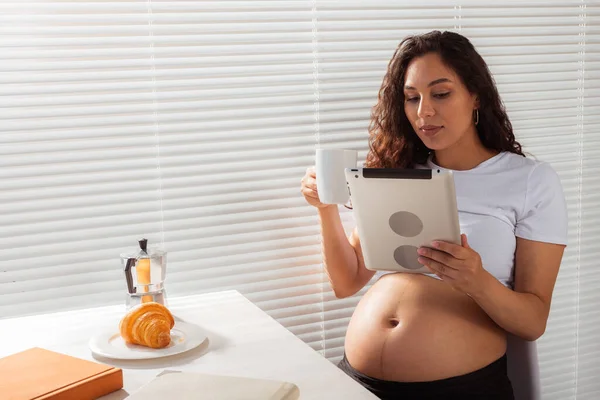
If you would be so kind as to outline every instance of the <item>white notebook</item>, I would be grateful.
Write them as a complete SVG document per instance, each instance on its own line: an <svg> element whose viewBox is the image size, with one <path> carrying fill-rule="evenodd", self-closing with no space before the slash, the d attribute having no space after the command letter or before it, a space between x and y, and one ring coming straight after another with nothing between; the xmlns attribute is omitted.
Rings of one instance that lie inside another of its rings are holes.
<svg viewBox="0 0 600 400"><path fill-rule="evenodd" d="M296 385L288 382L218 375L190 372L166 371L129 396L127 400L162 400L166 399L189 400L299 400L299 390Z"/></svg>

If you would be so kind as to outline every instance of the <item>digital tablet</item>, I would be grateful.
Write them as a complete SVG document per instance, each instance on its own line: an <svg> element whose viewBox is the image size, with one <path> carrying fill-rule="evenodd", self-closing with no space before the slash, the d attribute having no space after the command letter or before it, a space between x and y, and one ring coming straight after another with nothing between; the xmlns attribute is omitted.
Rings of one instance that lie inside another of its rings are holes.
<svg viewBox="0 0 600 400"><path fill-rule="evenodd" d="M439 240L460 244L460 231L453 173L449 171L423 169L345 168L345 173L350 194L350 198L366 266L369 270L426 273L432 273L417 261L417 249L422 246L431 247L432 241Z"/></svg>

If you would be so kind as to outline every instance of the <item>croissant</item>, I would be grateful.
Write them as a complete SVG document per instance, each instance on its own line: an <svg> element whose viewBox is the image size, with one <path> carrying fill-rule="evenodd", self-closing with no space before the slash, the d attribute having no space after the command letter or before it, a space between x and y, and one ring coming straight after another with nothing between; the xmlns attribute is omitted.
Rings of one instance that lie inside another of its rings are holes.
<svg viewBox="0 0 600 400"><path fill-rule="evenodd" d="M170 331L174 325L174 319L171 313L164 305L154 302L147 302L136 306L127 312L127 313L120 322L119 326L120 334L126 343L135 344L152 348L163 348L168 346L171 341Z"/></svg>

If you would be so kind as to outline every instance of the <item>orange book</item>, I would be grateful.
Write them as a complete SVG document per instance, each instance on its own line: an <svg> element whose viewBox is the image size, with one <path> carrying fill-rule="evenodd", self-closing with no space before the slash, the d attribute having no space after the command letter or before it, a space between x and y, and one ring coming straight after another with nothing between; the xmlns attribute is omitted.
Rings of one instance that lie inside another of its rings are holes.
<svg viewBox="0 0 600 400"><path fill-rule="evenodd" d="M0 397L5 400L92 400L123 388L123 377L121 369L39 348L32 348L25 351L8 356L0 359Z"/></svg>

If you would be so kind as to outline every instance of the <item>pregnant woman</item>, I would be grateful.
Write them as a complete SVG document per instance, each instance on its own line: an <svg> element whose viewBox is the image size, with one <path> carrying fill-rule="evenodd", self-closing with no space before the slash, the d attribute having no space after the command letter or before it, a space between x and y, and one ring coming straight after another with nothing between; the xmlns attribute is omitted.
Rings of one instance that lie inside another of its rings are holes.
<svg viewBox="0 0 600 400"><path fill-rule="evenodd" d="M507 332L532 342L545 332L554 287L567 239L567 214L564 196L558 175L548 164L525 157L517 141L488 67L468 39L456 33L436 31L404 39L390 61L372 115L368 153L365 166L375 168L429 168L453 170L462 235L462 246L441 242L419 249L420 262L430 270L431 274L383 273L361 299L350 321L345 340L345 353L339 367L381 399L514 399L506 368ZM302 180L301 190L308 203L317 208L321 226L324 262L331 286L338 298L354 295L370 281L375 272L366 269L356 228L346 237L337 206L320 203L314 168L309 168Z"/></svg>

